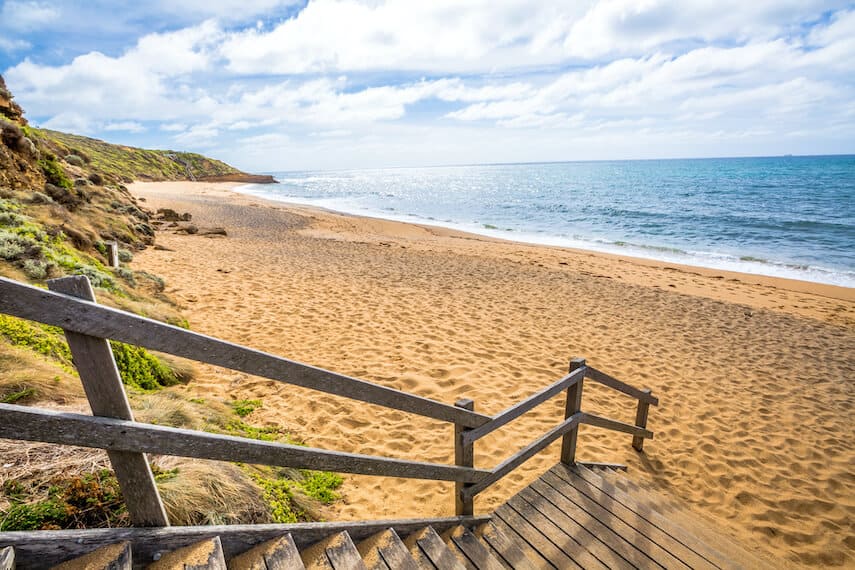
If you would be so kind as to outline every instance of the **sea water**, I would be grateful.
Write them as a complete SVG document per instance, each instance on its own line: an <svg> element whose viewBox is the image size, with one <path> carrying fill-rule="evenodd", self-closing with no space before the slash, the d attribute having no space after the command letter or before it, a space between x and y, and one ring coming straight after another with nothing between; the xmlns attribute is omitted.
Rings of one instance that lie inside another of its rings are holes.
<svg viewBox="0 0 855 570"><path fill-rule="evenodd" d="M322 207L341 212L443 226L513 240L586 249L678 263L855 287L855 155L832 156L604 161L476 165L336 171L273 172L280 185L247 185L240 190L265 198Z"/></svg>

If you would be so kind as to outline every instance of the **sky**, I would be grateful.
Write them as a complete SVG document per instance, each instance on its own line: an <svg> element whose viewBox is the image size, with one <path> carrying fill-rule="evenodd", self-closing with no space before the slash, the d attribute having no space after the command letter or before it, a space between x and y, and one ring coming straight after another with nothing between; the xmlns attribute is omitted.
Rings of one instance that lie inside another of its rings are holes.
<svg viewBox="0 0 855 570"><path fill-rule="evenodd" d="M431 0L223 0L73 1L0 0L0 71L32 124L136 146L201 152L255 172L508 162L855 153L855 3L811 0L601 0L597 1Z"/></svg>

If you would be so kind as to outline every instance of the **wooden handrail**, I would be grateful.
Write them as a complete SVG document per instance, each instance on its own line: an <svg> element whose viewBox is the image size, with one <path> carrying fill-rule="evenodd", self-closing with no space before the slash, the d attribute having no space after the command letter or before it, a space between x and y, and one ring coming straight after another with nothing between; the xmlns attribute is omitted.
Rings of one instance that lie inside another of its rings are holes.
<svg viewBox="0 0 855 570"><path fill-rule="evenodd" d="M553 442L579 425L582 420L584 414L577 413L565 420L560 424L518 452L495 467L490 474L474 484L464 488L463 493L464 497L471 498L490 486Z"/></svg>
<svg viewBox="0 0 855 570"><path fill-rule="evenodd" d="M449 481L476 482L489 475L489 471L454 466L348 453L244 438L94 416L59 412L9 404L0 404L0 438L35 441L130 452L159 454L215 460L373 475Z"/></svg>
<svg viewBox="0 0 855 570"><path fill-rule="evenodd" d="M0 312L58 327L81 334L110 339L287 383L465 426L476 427L488 422L491 417L412 394L297 362L119 310L69 296L41 289L8 279L0 277Z"/></svg>
<svg viewBox="0 0 855 570"><path fill-rule="evenodd" d="M639 437L645 439L653 439L653 433L647 429L592 414L582 412L581 423L597 427L630 434L635 437Z"/></svg>
<svg viewBox="0 0 855 570"><path fill-rule="evenodd" d="M586 379L587 378L630 396L642 402L654 405L658 405L659 401L657 397L651 395L649 391L645 391L634 387L607 374L592 367L587 367Z"/></svg>
<svg viewBox="0 0 855 570"><path fill-rule="evenodd" d="M575 370L537 393L497 414L488 422L478 427L472 429L463 434L463 444L470 444L485 436L510 422L566 389L580 380L584 377L586 369L584 367Z"/></svg>

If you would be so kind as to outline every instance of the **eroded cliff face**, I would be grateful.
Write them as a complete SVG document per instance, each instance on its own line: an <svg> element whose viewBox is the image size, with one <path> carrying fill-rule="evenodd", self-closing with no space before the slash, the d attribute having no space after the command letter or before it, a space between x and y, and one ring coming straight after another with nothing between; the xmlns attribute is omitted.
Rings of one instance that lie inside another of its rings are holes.
<svg viewBox="0 0 855 570"><path fill-rule="evenodd" d="M18 190L30 188L40 188L44 185L45 179L38 162L40 154L36 145L30 136L30 130L21 108L14 100L1 75L0 78L0 195L8 194L10 190Z"/></svg>

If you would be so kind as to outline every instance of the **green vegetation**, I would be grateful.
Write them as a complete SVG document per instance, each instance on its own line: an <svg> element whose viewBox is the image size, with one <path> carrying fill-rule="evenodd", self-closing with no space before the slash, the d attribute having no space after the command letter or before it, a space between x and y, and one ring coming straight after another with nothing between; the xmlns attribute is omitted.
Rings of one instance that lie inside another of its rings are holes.
<svg viewBox="0 0 855 570"><path fill-rule="evenodd" d="M145 390L154 390L179 383L179 379L174 371L156 357L142 348L113 341L110 341L115 360L120 372L124 384Z"/></svg>
<svg viewBox="0 0 855 570"><path fill-rule="evenodd" d="M29 216L22 213L20 205L9 199L0 199L0 259L6 260L22 270L30 279L39 280L65 273L87 276L94 287L105 289L114 292L118 291L115 280L108 269L98 260L66 243L66 235L62 230L47 228Z"/></svg>
<svg viewBox="0 0 855 570"><path fill-rule="evenodd" d="M47 498L34 502L26 500L35 491L14 480L8 480L3 484L2 493L12 505L0 522L0 531L45 530L67 528L85 528L127 526L129 521L117 480L110 470L103 469L80 477L63 478L53 481L47 490Z"/></svg>
<svg viewBox="0 0 855 570"><path fill-rule="evenodd" d="M268 476L259 472L249 474L262 490L262 498L270 507L272 519L277 523L291 523L314 520L313 502L327 505L341 498L335 491L341 486L343 479L334 473L301 470L295 475L291 469L287 474L272 470Z"/></svg>
<svg viewBox="0 0 855 570"><path fill-rule="evenodd" d="M250 414L256 409L262 407L262 401L257 399L245 399L243 400L236 400L231 402L230 404L238 416L242 418Z"/></svg>
<svg viewBox="0 0 855 570"><path fill-rule="evenodd" d="M12 345L25 347L57 361L66 366L71 367L71 352L63 337L62 329L0 314L0 336L5 337Z"/></svg>
<svg viewBox="0 0 855 570"><path fill-rule="evenodd" d="M72 182L67 176L61 166L57 161L54 155L48 154L37 162L46 178L47 182L66 189L70 191L74 187Z"/></svg>
<svg viewBox="0 0 855 570"><path fill-rule="evenodd" d="M111 341L112 350L123 381L126 385L145 390L153 390L179 383L181 379L178 373L158 358L142 348ZM0 335L13 345L24 347L57 361L69 370L71 366L71 353L60 328L20 319L6 315L0 315Z"/></svg>
<svg viewBox="0 0 855 570"><path fill-rule="evenodd" d="M151 150L111 144L103 141L86 137L44 129L30 129L29 136L42 146L48 148L69 162L69 154L75 157L72 161L78 165L78 158L88 166L111 180L129 182L134 179L153 180L173 180L239 173L240 171L220 161L208 158L200 154L165 150Z"/></svg>
<svg viewBox="0 0 855 570"><path fill-rule="evenodd" d="M32 387L26 387L22 389L5 395L0 398L0 403L9 404L13 404L21 400L25 400L34 396L37 394L37 390Z"/></svg>

